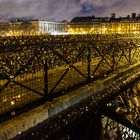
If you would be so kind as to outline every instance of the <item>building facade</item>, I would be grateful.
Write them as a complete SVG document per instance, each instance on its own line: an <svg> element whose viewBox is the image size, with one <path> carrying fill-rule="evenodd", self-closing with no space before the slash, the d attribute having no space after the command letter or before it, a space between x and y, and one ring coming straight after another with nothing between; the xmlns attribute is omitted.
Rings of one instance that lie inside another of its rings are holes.
<svg viewBox="0 0 140 140"><path fill-rule="evenodd" d="M136 13L132 13L132 16L128 15L127 17L121 17L117 18L115 17L115 13L112 13L110 17L97 17L93 16L89 17L76 17L71 20L71 22L62 22L39 20L19 21L21 20L16 21L6 22L0 22L0 36L14 36L33 35L52 34L52 35L63 34L140 34L140 16L136 16Z"/></svg>
<svg viewBox="0 0 140 140"><path fill-rule="evenodd" d="M58 34L61 33L59 34L64 33L67 31L67 27L65 22L55 22L43 21L39 21L39 33L42 34Z"/></svg>
<svg viewBox="0 0 140 140"><path fill-rule="evenodd" d="M66 22L52 22L40 20L31 20L29 21L21 21L1 22L0 25L0 35L3 36L15 36L30 35L34 35L49 34L58 33L62 33L66 31L66 27L67 27L65 23Z"/></svg>
<svg viewBox="0 0 140 140"><path fill-rule="evenodd" d="M94 17L96 16L88 17L77 17L71 20L72 21L68 23L68 32L71 34L115 34L113 33L122 34L131 34L129 33L135 34L139 34L140 32L140 17L136 17L136 14L134 13L133 12L131 17L128 15L127 17L123 17L115 18L115 13L113 13L112 12L111 17Z"/></svg>

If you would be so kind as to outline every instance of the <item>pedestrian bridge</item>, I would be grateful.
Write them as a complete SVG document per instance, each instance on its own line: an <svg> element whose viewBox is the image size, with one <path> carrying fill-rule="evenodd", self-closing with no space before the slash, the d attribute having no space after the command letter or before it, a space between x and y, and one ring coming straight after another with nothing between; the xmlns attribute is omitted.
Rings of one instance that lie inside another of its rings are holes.
<svg viewBox="0 0 140 140"><path fill-rule="evenodd" d="M133 35L67 35L63 36L35 36L13 37L0 38L1 51L0 52L0 93L1 91L0 100L0 119L1 123L0 132L0 140L13 139L26 139L40 137L38 131L44 125L42 132L45 128L47 133L43 135L47 140L62 129L66 128L77 119L89 113L94 116L94 120L100 120L99 125L102 119L104 129L109 120L114 120L119 117L116 121L119 125L116 126L122 125L123 133L125 129L124 139L129 137L131 134L127 129L131 129L132 135L131 137L138 139L140 138L139 134L140 130L139 124L140 112L140 98L139 94L140 88L139 84L140 74L140 58L139 54L140 50L139 36ZM96 132L99 127L92 129ZM113 113L117 115L114 118ZM83 137L84 138L86 136L87 132ZM96 139L99 139L100 134ZM108 109L110 113L107 114ZM66 135L69 132L65 132Z"/></svg>

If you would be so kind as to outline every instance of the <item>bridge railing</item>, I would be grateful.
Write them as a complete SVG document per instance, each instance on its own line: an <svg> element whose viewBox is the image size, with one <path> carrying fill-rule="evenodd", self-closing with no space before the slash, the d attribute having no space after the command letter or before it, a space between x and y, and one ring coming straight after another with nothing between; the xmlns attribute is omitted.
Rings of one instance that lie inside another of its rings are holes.
<svg viewBox="0 0 140 140"><path fill-rule="evenodd" d="M81 86L98 79L105 77L112 72L116 72L121 67L132 64L138 62L140 58L139 53L140 46L139 37L115 35L117 36L103 35L99 36L87 35L73 35L69 36L40 36L14 37L0 38L0 42L1 46L0 51L0 116L6 113L10 113L11 115L15 115L17 110L21 111L26 105L29 106L38 103L43 100L51 100L73 89Z"/></svg>
<svg viewBox="0 0 140 140"><path fill-rule="evenodd" d="M103 139L116 139L129 140L133 139L131 140L139 140L140 138L140 134L139 134L131 129L132 128L129 128L109 118L105 116L102 116L102 135Z"/></svg>

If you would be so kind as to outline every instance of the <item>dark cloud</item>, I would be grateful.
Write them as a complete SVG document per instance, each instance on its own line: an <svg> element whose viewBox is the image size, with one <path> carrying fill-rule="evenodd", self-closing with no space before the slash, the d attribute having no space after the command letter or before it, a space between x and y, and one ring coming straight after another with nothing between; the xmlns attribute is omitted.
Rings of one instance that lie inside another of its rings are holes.
<svg viewBox="0 0 140 140"><path fill-rule="evenodd" d="M140 12L139 8L140 2L139 0L133 0L135 1L129 0L0 0L0 20L4 20L15 17L27 17L43 19L63 20L70 19L75 16L85 16L90 15L105 16L109 16L111 12L116 12L118 16L120 15L124 16L136 11L138 13Z"/></svg>
<svg viewBox="0 0 140 140"><path fill-rule="evenodd" d="M103 14L105 11L105 7L103 6L96 6L92 4L86 3L82 3L81 6L82 7L80 13L79 11L79 15L84 16L88 16L99 15L103 15Z"/></svg>

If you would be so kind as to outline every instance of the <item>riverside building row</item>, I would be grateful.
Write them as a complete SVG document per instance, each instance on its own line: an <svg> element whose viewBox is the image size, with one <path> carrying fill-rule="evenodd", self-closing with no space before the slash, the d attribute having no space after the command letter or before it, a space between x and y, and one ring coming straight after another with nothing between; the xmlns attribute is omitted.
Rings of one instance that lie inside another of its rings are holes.
<svg viewBox="0 0 140 140"><path fill-rule="evenodd" d="M129 15L125 17L120 17L116 18L115 15L115 13L112 13L110 17L97 17L93 16L85 17L77 17L73 18L70 22L58 22L54 21L36 20L22 21L20 20L16 21L4 22L0 22L0 35L3 36L13 36L32 35L51 34L55 35L60 34L139 34L140 32L140 18L139 14L137 17L136 13L132 13L131 17L130 15Z"/></svg>
<svg viewBox="0 0 140 140"><path fill-rule="evenodd" d="M16 21L4 22L0 22L0 35L5 36L17 36L30 35L34 35L51 34L60 33L60 34L65 32L67 30L66 27L67 27L65 23L65 22L46 21L42 20L32 20L26 21L18 20Z"/></svg>
<svg viewBox="0 0 140 140"><path fill-rule="evenodd" d="M135 34L139 34L140 32L140 16L136 16L136 13L132 13L131 17L129 14L127 17L120 17L116 18L115 15L115 13L112 13L110 17L97 17L93 16L89 17L77 17L73 18L69 24L68 25L68 32L74 34L108 34L116 34L114 33L121 34L131 34L129 33Z"/></svg>

